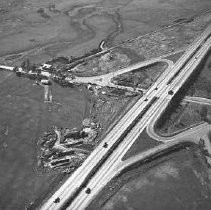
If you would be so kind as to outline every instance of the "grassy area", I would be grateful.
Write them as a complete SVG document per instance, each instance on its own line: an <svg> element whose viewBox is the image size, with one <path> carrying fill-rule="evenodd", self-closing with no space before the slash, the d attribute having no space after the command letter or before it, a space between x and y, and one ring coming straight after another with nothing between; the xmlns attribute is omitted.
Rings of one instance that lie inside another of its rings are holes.
<svg viewBox="0 0 211 210"><path fill-rule="evenodd" d="M0 112L0 140L1 148L0 153L1 157L0 165L1 169L0 190L1 197L0 202L0 207L8 209L13 209L17 208L22 209L38 197L46 197L48 190L52 191L52 186L57 187L58 181L61 181L59 170L51 170L47 167L40 166L40 162L38 156L41 148L38 144L38 140L43 133L50 130L54 126L65 128L71 128L75 127L80 128L83 119L89 117L95 122L100 125L100 131L99 135L101 136L128 105L141 96L134 97L134 94L130 95L127 91L121 90L103 88L93 95L84 88L81 87L81 92L75 88L63 88L54 83L50 86L53 98L53 103L44 103L44 87L34 84L34 81L27 78L17 77L13 73L1 72L1 78L0 85L1 89L0 96L2 102ZM90 149L97 145L100 138L97 138Z"/></svg>
<svg viewBox="0 0 211 210"><path fill-rule="evenodd" d="M116 46L116 47L105 52L101 55L96 56L81 62L81 63L73 68L73 72L80 76L89 76L100 75L121 69L127 67L132 64L165 55L166 54L172 53L180 49L185 48L190 45L197 36L199 36L211 21L211 14L203 16L193 19L187 20L179 24L156 31L148 34L144 36L141 36L136 39L125 41L125 43L120 46ZM175 54L168 57L175 62L181 55L181 53L177 53Z"/></svg>
<svg viewBox="0 0 211 210"><path fill-rule="evenodd" d="M174 63L177 62L180 58L180 56L181 58L184 53L184 51L181 52L179 52L165 57L163 58L173 61Z"/></svg>
<svg viewBox="0 0 211 210"><path fill-rule="evenodd" d="M130 65L131 63L131 61L129 57L125 54L118 52L113 51L111 52L105 53L104 55L98 56L83 62L72 69L73 73L77 76L92 76L101 75L119 70Z"/></svg>
<svg viewBox="0 0 211 210"><path fill-rule="evenodd" d="M211 99L211 60L211 49L196 70L197 72L195 76L192 80L194 80L189 84L187 95L193 96L206 98Z"/></svg>
<svg viewBox="0 0 211 210"><path fill-rule="evenodd" d="M170 136L182 131L183 130L203 122L207 122L210 123L211 121L211 106L208 106L195 103L185 102L187 101L183 101L179 103L174 102L174 104L170 105L167 109L161 116L159 120L157 122L155 126L155 130L159 135L164 136Z"/></svg>
<svg viewBox="0 0 211 210"><path fill-rule="evenodd" d="M183 100L184 96L189 96L200 97L204 98L211 99L210 91L211 87L211 57L209 52L202 61L200 65L196 69L194 73L186 83L177 95L177 96L162 115L155 125L155 129L158 134L163 135L172 135L176 132L179 132L191 126L198 124L202 122L206 122L211 123L211 106L207 105L188 102Z"/></svg>
<svg viewBox="0 0 211 210"><path fill-rule="evenodd" d="M0 56L2 56L1 62L10 63L18 63L24 59L29 58L34 62L38 62L45 61L57 56L80 56L89 51L98 47L102 40L105 40L109 48L124 41L155 30L167 25L187 19L210 8L210 0L195 0L190 2L189 0L181 0L176 3L172 1L155 0L143 1L135 0L131 1L107 0L103 1L99 0L92 0L88 1L80 0L76 2L72 0L56 0L52 2L51 0L2 0L0 3L0 31L1 29L0 41L1 49ZM140 56L139 50L136 50Z"/></svg>
<svg viewBox="0 0 211 210"><path fill-rule="evenodd" d="M96 209L108 210L141 209L145 210L156 209L160 210L167 209L193 209L193 208L206 210L210 209L211 199L210 197L211 189L210 171L200 151L193 148L188 150L184 149L167 154L164 156L140 165L132 167L111 180L101 192L100 192L87 209L93 210Z"/></svg>
<svg viewBox="0 0 211 210"><path fill-rule="evenodd" d="M155 63L146 67L139 68L127 73L122 74L112 78L112 83L117 84L115 85L126 86L136 88L148 89L157 79L163 72L167 67L168 66L166 63L162 62L158 62L156 63Z"/></svg>
<svg viewBox="0 0 211 210"><path fill-rule="evenodd" d="M210 22L211 21L211 17L209 16L203 16L197 19L192 19L189 21L172 27L168 27L162 30L154 32L146 36L127 42L123 45L126 48L132 49L134 51L140 56L145 57L143 58L148 59L160 56L177 50L188 46L197 36L199 36L206 27Z"/></svg>
<svg viewBox="0 0 211 210"><path fill-rule="evenodd" d="M161 142L155 140L150 137L147 132L146 130L147 129L143 130L141 134L140 134L136 140L130 148L125 154L122 159L123 161L134 156L139 154L161 144Z"/></svg>
<svg viewBox="0 0 211 210"><path fill-rule="evenodd" d="M116 118L118 118L122 116L122 112L128 107L141 96L133 93L130 94L132 95L127 95L128 91L120 90L112 88L102 88L102 90L98 91L97 96L93 95L91 115L91 118L100 125L101 130L100 135L103 135L103 132L107 131L111 124L115 122ZM107 94L102 94L105 90ZM99 141L99 138L95 140Z"/></svg>
<svg viewBox="0 0 211 210"><path fill-rule="evenodd" d="M39 196L46 192L52 184L56 185L55 181L59 175L58 173L52 171L50 172L40 170L37 166L37 153L38 155L37 141L40 135L54 125L61 127L79 127L83 119L89 115L89 106L88 98L76 89L62 88L55 84L52 86L53 100L53 104L43 103L44 91L42 86L33 85L33 81L23 78L18 78L13 74L4 72L0 72L1 76L0 83L0 97L1 101L0 106L0 169L0 209L24 209L29 203L34 201Z"/></svg>

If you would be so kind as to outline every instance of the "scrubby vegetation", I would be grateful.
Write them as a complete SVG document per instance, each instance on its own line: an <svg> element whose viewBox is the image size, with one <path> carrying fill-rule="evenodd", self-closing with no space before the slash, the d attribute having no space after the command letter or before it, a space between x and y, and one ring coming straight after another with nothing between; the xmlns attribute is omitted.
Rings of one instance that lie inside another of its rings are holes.
<svg viewBox="0 0 211 210"><path fill-rule="evenodd" d="M113 78L112 79L112 83L116 84L116 85L132 87L135 88L148 89L157 79L166 68L167 66L167 64L163 62L159 62L161 63L155 63L146 67L141 68L133 70L133 71L116 76Z"/></svg>

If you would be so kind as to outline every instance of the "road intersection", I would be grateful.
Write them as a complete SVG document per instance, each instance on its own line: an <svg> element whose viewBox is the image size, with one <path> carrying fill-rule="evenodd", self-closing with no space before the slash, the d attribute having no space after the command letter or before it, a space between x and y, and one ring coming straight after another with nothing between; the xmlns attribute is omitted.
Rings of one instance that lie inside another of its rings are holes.
<svg viewBox="0 0 211 210"><path fill-rule="evenodd" d="M211 44L211 40L210 36L211 32L211 27L208 27L201 36L197 38L178 61L173 66L168 68L137 102L122 118L113 128L85 161L55 193L53 194L51 198L44 203L41 209L45 210L50 209L59 209L68 207L68 209L83 209L88 205L91 200L111 178L111 174L115 169L121 160L122 157L132 145L139 135L152 119L158 117L166 108L170 101L194 71L210 48ZM103 146L105 143L109 146L106 148ZM54 201L59 198L59 202L54 202Z"/></svg>
<svg viewBox="0 0 211 210"><path fill-rule="evenodd" d="M115 76L158 62L166 62L168 65L167 69L163 72L154 84L147 90L145 90L143 95L119 121L111 130L84 162L48 200L44 202L40 209L44 210L55 209L85 209L86 207L97 194L117 172L117 168L121 165L121 160L124 155L136 140L142 131L147 128L148 134L155 139L162 142L168 142L170 147L177 144L177 139L187 134L188 135L189 130L184 131L183 133L168 138L158 136L154 131L154 125L162 113L164 112L171 100L184 84L196 68L207 53L211 46L211 26L209 26L189 47L180 59L174 64L170 61L164 58L158 58L143 62L115 72L100 76L92 77L86 77L82 78L76 77L76 82L85 83L90 83L105 86L116 86L111 83L111 79ZM191 133L207 127L207 124L202 124L192 129ZM0 66L1 69L5 69L13 71L14 67ZM152 151L156 152L168 146L162 146ZM197 98L189 98L186 100L193 100L200 103ZM66 79L72 84L72 79ZM211 102L204 99L203 101L209 103ZM144 155L149 156L150 152ZM107 147L103 147L106 143Z"/></svg>

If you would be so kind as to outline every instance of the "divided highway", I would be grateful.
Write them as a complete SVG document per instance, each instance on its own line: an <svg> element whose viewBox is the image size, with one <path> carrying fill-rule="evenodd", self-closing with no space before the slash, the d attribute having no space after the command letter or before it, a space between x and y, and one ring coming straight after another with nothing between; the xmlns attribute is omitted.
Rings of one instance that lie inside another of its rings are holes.
<svg viewBox="0 0 211 210"><path fill-rule="evenodd" d="M156 114L159 115L166 107L173 96L181 87L194 70L204 56L207 52L211 45L211 38L209 38L211 33L211 27L208 27L201 36L196 39L174 66L167 69L150 88L122 118L113 128L104 139L84 162L60 188L54 193L50 199L45 202L41 208L43 210L66 208L70 203L69 209L84 209L90 201L90 195L93 196L105 185L110 178L110 174L115 168L118 162L121 161L121 157L126 153L142 130L146 127L149 122ZM105 143L107 143L108 147L104 147ZM59 203L54 201L59 200Z"/></svg>
<svg viewBox="0 0 211 210"><path fill-rule="evenodd" d="M169 95L169 91L173 90L175 94L182 86L190 75L196 68L202 58L204 57L211 46L211 37L196 54L189 61L175 80L173 80L171 84L167 86L164 84L163 88L161 88L160 97L158 93L158 100L153 103L153 104L142 117L140 121L136 125L127 135L124 140L115 151L104 164L101 168L93 177L89 182L87 187L92 190L91 195L87 195L86 190L82 191L72 203L68 209L84 209L88 205L91 200L106 184L112 178L119 163L121 163L121 159L138 137L143 130L147 126L151 119L157 115L159 115L165 110L171 100L167 99ZM197 57L197 60L194 58ZM170 95L172 97L174 95Z"/></svg>

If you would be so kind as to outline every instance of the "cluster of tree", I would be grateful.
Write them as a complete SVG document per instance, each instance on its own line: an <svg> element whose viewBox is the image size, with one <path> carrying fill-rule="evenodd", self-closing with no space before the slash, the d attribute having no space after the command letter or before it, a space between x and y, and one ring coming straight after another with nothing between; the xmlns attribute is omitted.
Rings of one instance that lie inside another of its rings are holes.
<svg viewBox="0 0 211 210"><path fill-rule="evenodd" d="M35 64L30 63L29 59L24 60L21 64L21 68L26 72L29 72L31 69L32 72L36 72L39 73L40 71Z"/></svg>
<svg viewBox="0 0 211 210"><path fill-rule="evenodd" d="M59 78L53 78L53 81L63 87L71 87L71 88L75 86L62 78L58 77Z"/></svg>
<svg viewBox="0 0 211 210"><path fill-rule="evenodd" d="M52 65L56 63L67 64L71 63L70 62L70 60L66 57L61 56L59 57L53 58L53 59L45 63Z"/></svg>
<svg viewBox="0 0 211 210"><path fill-rule="evenodd" d="M24 75L29 78L35 80L47 79L45 75L44 77L41 73L41 68L39 68L34 64L30 63L29 59L25 59L21 64L21 68L22 68L24 72L20 72L18 67L15 67L14 70L16 73L16 75L20 77ZM53 77L54 82L58 83L60 86L65 87L73 87L73 84L71 84L65 80L66 76L70 76L70 74L66 71L70 68L66 65L57 65L53 66L51 62L51 67L46 69ZM60 57L56 59L55 58L54 62L59 61L61 62L62 61L67 63L67 58L61 57ZM35 74L26 74L30 71ZM49 62L48 64L50 64Z"/></svg>
<svg viewBox="0 0 211 210"><path fill-rule="evenodd" d="M50 16L46 13L44 8L39 8L37 11L38 15L39 13L41 17L46 18L50 18Z"/></svg>
<svg viewBox="0 0 211 210"><path fill-rule="evenodd" d="M49 11L56 13L60 13L60 10L56 9L56 5L54 3L50 3L48 7Z"/></svg>
<svg viewBox="0 0 211 210"><path fill-rule="evenodd" d="M138 87L139 84L143 83L144 78L145 80L144 76L140 75L139 76L135 74L131 73L125 73L125 74L117 76L113 78L112 77L112 82L117 85L126 86L135 88Z"/></svg>
<svg viewBox="0 0 211 210"><path fill-rule="evenodd" d="M70 62L74 62L82 59L86 59L85 58L98 53L100 52L100 49L94 49L88 52L85 52L84 55L77 57L71 56L70 58Z"/></svg>
<svg viewBox="0 0 211 210"><path fill-rule="evenodd" d="M21 68L25 71L28 72L30 69L31 65L29 59L24 60L21 64Z"/></svg>

